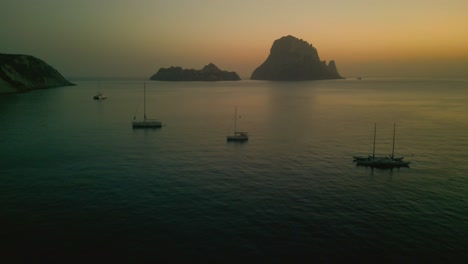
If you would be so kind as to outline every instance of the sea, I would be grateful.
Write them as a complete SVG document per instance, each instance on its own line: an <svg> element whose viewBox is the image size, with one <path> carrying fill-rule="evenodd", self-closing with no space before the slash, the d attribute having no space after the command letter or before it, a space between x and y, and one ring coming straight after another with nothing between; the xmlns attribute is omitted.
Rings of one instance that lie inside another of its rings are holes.
<svg viewBox="0 0 468 264"><path fill-rule="evenodd" d="M468 260L468 78L349 78L351 79L293 82L277 82L244 80L231 82L169 82L116 79L71 79L77 85L0 96L0 218L1 262L52 263L88 262L165 263L238 263L242 262L287 263L302 261L310 263L359 262L463 262ZM372 155L375 125L375 156L392 155L394 124L395 128L394 154L411 162L408 168L376 169L358 166L353 161L353 155ZM157 129L132 129L132 119L143 119L145 109L147 117L159 120L164 125ZM249 141L242 143L225 141L236 130L249 132ZM92 100L97 91L106 94L107 100Z"/></svg>

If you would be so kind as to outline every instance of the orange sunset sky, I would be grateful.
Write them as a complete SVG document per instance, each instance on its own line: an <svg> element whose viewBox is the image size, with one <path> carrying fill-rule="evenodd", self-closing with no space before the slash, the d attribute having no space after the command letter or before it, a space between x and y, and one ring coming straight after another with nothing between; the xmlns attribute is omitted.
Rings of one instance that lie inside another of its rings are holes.
<svg viewBox="0 0 468 264"><path fill-rule="evenodd" d="M244 79L248 79L253 70L265 60L274 40L286 35L292 35L310 43L316 48L322 60L335 60L340 74L346 77L362 76L367 77L468 77L468 0L417 0L369 1L365 0L347 1L273 1L220 1L210 0L190 1L176 0L172 1L142 0L126 1L120 0L82 0L78 1L56 0L3 0L0 11L0 33L2 37L0 53L16 53L33 55L49 63L67 77L127 77L148 78L161 67L177 66L199 69L211 61L223 70L235 71Z"/></svg>

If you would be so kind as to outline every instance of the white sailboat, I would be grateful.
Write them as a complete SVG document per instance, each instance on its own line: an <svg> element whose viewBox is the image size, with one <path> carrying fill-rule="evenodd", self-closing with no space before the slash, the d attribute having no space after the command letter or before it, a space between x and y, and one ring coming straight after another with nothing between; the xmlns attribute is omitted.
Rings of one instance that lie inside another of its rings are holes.
<svg viewBox="0 0 468 264"><path fill-rule="evenodd" d="M237 131L237 106L235 107L234 122L234 135L231 135L227 136L227 141L234 141L243 142L248 140L248 132L243 132Z"/></svg>
<svg viewBox="0 0 468 264"><path fill-rule="evenodd" d="M93 95L93 99L96 100L103 100L107 98L107 96L105 96L102 92L98 92L94 97ZM100 83L98 83L98 88L101 88L100 87ZM99 90L101 89L99 89L97 89Z"/></svg>
<svg viewBox="0 0 468 264"><path fill-rule="evenodd" d="M162 123L153 119L148 119L146 115L146 83L144 83L144 104L143 102L144 110L144 116L142 121L136 120L136 116L134 116L134 120L132 122L132 127L135 128L158 128L162 127Z"/></svg>
<svg viewBox="0 0 468 264"><path fill-rule="evenodd" d="M100 92L98 92L94 97L93 95L93 99L96 100L103 100L107 98L107 96L106 96Z"/></svg>

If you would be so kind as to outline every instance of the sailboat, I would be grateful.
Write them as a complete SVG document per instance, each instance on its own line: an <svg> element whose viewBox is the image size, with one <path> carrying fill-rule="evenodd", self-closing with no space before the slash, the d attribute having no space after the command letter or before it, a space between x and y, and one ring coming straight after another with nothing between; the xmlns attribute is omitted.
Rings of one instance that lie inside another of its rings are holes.
<svg viewBox="0 0 468 264"><path fill-rule="evenodd" d="M376 157L375 154L376 131L376 123L374 129L374 134L373 151L372 156L362 157L364 156L353 156L354 160L357 165L382 168L408 167L411 162L403 161L404 157L394 157L395 142L395 138L396 124L394 124L393 139L392 154L388 157Z"/></svg>
<svg viewBox="0 0 468 264"><path fill-rule="evenodd" d="M93 99L96 100L103 100L107 98L108 97L103 94L104 93L98 92L94 97L93 95ZM100 87L100 83L98 83L98 88Z"/></svg>
<svg viewBox="0 0 468 264"><path fill-rule="evenodd" d="M243 132L237 131L237 127L236 129L237 123L237 106L235 107L234 122L234 135L231 135L227 136L227 141L234 141L243 142L248 140L248 132Z"/></svg>
<svg viewBox="0 0 468 264"><path fill-rule="evenodd" d="M140 121L136 120L136 116L134 116L134 120L132 122L132 127L135 128L158 128L162 127L162 123L153 119L148 119L146 115L146 83L144 83L144 105L143 103L144 109L144 117L142 121Z"/></svg>
<svg viewBox="0 0 468 264"><path fill-rule="evenodd" d="M93 99L96 100L103 100L107 98L107 96L106 96L100 92L98 92L94 97L93 95Z"/></svg>

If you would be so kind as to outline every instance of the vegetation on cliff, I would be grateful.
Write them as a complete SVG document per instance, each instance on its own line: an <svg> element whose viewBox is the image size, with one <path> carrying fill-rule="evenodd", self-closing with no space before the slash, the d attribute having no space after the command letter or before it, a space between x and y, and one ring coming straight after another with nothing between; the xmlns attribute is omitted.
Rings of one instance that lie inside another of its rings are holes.
<svg viewBox="0 0 468 264"><path fill-rule="evenodd" d="M180 67L160 68L157 73L152 76L149 80L170 81L233 81L240 80L239 75L235 72L230 72L221 70L216 66L212 62L200 70L190 69L184 69Z"/></svg>
<svg viewBox="0 0 468 264"><path fill-rule="evenodd" d="M22 92L35 89L41 89L53 87L74 85L63 77L57 70L43 61L35 57L28 55L4 54L0 54L0 93L7 93Z"/></svg>

